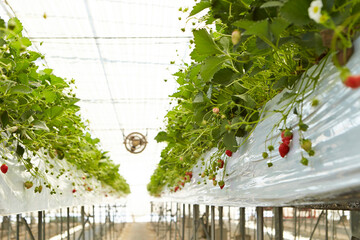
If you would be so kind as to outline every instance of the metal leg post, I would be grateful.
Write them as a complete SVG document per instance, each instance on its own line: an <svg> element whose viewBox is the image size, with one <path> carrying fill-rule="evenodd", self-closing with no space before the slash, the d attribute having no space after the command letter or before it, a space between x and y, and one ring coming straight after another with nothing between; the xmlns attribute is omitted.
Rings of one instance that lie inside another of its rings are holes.
<svg viewBox="0 0 360 240"><path fill-rule="evenodd" d="M70 240L70 209L71 208L67 207L67 240Z"/></svg>
<svg viewBox="0 0 360 240"><path fill-rule="evenodd" d="M20 222L19 224L20 220L20 214L17 214L16 217L16 239L19 240L20 238Z"/></svg>
<svg viewBox="0 0 360 240"><path fill-rule="evenodd" d="M192 239L196 240L198 239L197 236L198 223L199 215L199 205L195 204L193 206L193 234L194 238Z"/></svg>
<svg viewBox="0 0 360 240"><path fill-rule="evenodd" d="M245 240L246 235L245 226L245 208L241 208L239 209L240 213L240 221L239 225L240 229L241 240Z"/></svg>
<svg viewBox="0 0 360 240"><path fill-rule="evenodd" d="M84 206L81 206L81 216L82 232L82 240L85 240L85 213Z"/></svg>
<svg viewBox="0 0 360 240"><path fill-rule="evenodd" d="M275 218L275 240L283 240L283 208L281 207L276 207L275 209L274 207L275 214L274 212Z"/></svg>
<svg viewBox="0 0 360 240"><path fill-rule="evenodd" d="M356 240L360 239L360 211L356 210L352 210L351 212L350 210L350 216L351 232L352 240Z"/></svg>
<svg viewBox="0 0 360 240"><path fill-rule="evenodd" d="M38 211L38 240L42 240L42 228L43 220L42 211Z"/></svg>
<svg viewBox="0 0 360 240"><path fill-rule="evenodd" d="M223 207L221 206L218 207L219 215L219 220L220 236L220 240L223 240L224 235L223 232Z"/></svg>
<svg viewBox="0 0 360 240"><path fill-rule="evenodd" d="M258 207L256 208L257 216L257 240L264 240L264 232L263 228L264 224L263 211L263 207Z"/></svg>
<svg viewBox="0 0 360 240"><path fill-rule="evenodd" d="M185 204L183 204L182 211L183 209L183 213L182 216L183 214L182 221L182 240L185 240L185 222L186 224L185 220L186 216L185 211Z"/></svg>
<svg viewBox="0 0 360 240"><path fill-rule="evenodd" d="M215 240L215 206L211 206L211 240Z"/></svg>

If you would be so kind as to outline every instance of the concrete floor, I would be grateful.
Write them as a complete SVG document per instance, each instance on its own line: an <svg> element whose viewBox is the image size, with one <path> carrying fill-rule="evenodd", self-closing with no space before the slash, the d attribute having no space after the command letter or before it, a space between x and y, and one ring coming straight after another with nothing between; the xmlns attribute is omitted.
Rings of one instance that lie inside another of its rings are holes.
<svg viewBox="0 0 360 240"><path fill-rule="evenodd" d="M119 239L122 240L156 240L156 234L151 228L150 224L148 223L126 223L126 225L121 234Z"/></svg>

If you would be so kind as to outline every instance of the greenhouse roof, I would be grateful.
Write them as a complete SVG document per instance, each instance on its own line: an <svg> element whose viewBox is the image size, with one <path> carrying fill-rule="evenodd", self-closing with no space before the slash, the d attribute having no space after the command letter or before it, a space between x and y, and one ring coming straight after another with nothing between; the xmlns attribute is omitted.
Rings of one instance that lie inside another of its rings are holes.
<svg viewBox="0 0 360 240"><path fill-rule="evenodd" d="M194 1L169 1L161 0L153 2L142 0L133 1L113 0L85 0L81 1L65 0L39 0L33 1L19 0L2 1L1 17L6 20L14 15L20 19L28 36L36 49L45 55L44 67L53 68L56 75L76 80L76 96L81 99L80 104L82 116L90 121L90 129L94 136L100 138L103 150L109 151L112 160L121 165L120 172L127 180L132 190L134 199L146 193L146 186L155 167L160 158L160 152L163 145L158 145L153 138L163 123L163 118L170 106L169 95L175 91L177 86L171 75L178 69L179 65L190 52L189 43L191 32L189 28L184 33L181 29L192 22L185 23L188 13L179 12L179 8L191 6ZM123 144L124 136L132 132L140 132L148 136L148 145L144 152L136 155L128 153ZM175 64L169 63L175 60Z"/></svg>

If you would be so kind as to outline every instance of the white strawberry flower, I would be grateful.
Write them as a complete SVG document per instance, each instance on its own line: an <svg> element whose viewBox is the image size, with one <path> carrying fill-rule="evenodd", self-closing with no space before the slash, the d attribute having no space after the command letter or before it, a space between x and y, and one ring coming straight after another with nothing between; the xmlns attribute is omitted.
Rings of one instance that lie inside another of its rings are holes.
<svg viewBox="0 0 360 240"><path fill-rule="evenodd" d="M320 23L321 15L322 17L321 10L322 6L323 8L323 4L321 0L315 0L313 1L312 1L309 8L308 9L308 14L311 19L318 23Z"/></svg>

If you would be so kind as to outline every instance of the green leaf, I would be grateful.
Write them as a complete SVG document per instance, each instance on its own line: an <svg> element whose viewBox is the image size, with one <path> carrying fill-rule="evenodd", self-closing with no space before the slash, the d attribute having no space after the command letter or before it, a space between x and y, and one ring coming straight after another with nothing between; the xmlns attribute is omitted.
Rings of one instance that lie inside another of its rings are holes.
<svg viewBox="0 0 360 240"><path fill-rule="evenodd" d="M68 85L65 81L65 80L60 77L54 76L56 75L51 75L50 80L51 84L59 87L68 87Z"/></svg>
<svg viewBox="0 0 360 240"><path fill-rule="evenodd" d="M232 69L226 68L225 68L216 72L213 77L211 81L214 83L223 85L227 85L233 80L232 78L235 73Z"/></svg>
<svg viewBox="0 0 360 240"><path fill-rule="evenodd" d="M44 121L36 120L34 121L33 122L33 128L36 130L41 130L50 131L45 122Z"/></svg>
<svg viewBox="0 0 360 240"><path fill-rule="evenodd" d="M279 7L283 6L284 3L279 1L269 1L265 3L260 6L260 8L276 7Z"/></svg>
<svg viewBox="0 0 360 240"><path fill-rule="evenodd" d="M8 113L9 112L5 111L1 114L1 119L2 127L4 128L8 125L9 121L9 118Z"/></svg>
<svg viewBox="0 0 360 240"><path fill-rule="evenodd" d="M285 92L281 99L277 102L280 103L294 96L296 96L296 94L292 92Z"/></svg>
<svg viewBox="0 0 360 240"><path fill-rule="evenodd" d="M269 24L267 20L263 20L254 23L242 34L247 35L255 35L261 38L265 38L269 39Z"/></svg>
<svg viewBox="0 0 360 240"><path fill-rule="evenodd" d="M10 89L10 93L15 94L28 94L32 92L32 89L28 86L19 84L14 86Z"/></svg>
<svg viewBox="0 0 360 240"><path fill-rule="evenodd" d="M198 92L193 101L193 103L203 103L204 101L204 97L202 92Z"/></svg>
<svg viewBox="0 0 360 240"><path fill-rule="evenodd" d="M51 119L55 118L61 115L64 110L64 108L57 106L56 106L49 108L44 111L45 115Z"/></svg>
<svg viewBox="0 0 360 240"><path fill-rule="evenodd" d="M18 144L17 143L16 154L21 157L22 157L25 151L25 149L21 146Z"/></svg>
<svg viewBox="0 0 360 240"><path fill-rule="evenodd" d="M154 139L159 143L159 142L163 142L168 140L168 136L166 132L162 131L161 132L160 131Z"/></svg>
<svg viewBox="0 0 360 240"><path fill-rule="evenodd" d="M290 24L289 22L282 18L275 18L270 25L270 29L271 31L274 35L277 40L280 36L280 35Z"/></svg>
<svg viewBox="0 0 360 240"><path fill-rule="evenodd" d="M189 17L190 17L204 10L205 9L210 7L211 5L210 1L208 0L202 0L202 1L198 3L195 5L190 13Z"/></svg>
<svg viewBox="0 0 360 240"><path fill-rule="evenodd" d="M239 99L243 100L245 106L250 107L248 108L253 108L253 110L256 106L257 105L255 101L250 95L245 93L246 94L234 95L234 97L241 98Z"/></svg>
<svg viewBox="0 0 360 240"><path fill-rule="evenodd" d="M193 31L195 43L195 47L194 52L195 50L201 55L207 55L209 56L215 54L221 54L222 52L208 33L205 29L201 29Z"/></svg>
<svg viewBox="0 0 360 240"><path fill-rule="evenodd" d="M215 57L210 57L205 60L203 66L202 64L200 74L202 78L205 82L206 82L210 81L213 77L216 72L219 71L222 65L225 61L228 58L224 56L219 57L217 56L213 56Z"/></svg>
<svg viewBox="0 0 360 240"><path fill-rule="evenodd" d="M206 95L209 100L211 100L213 90L213 86L211 85L210 85Z"/></svg>
<svg viewBox="0 0 360 240"><path fill-rule="evenodd" d="M51 103L55 101L57 97L56 93L51 91L44 91L42 94L42 95L45 99L47 103Z"/></svg>
<svg viewBox="0 0 360 240"><path fill-rule="evenodd" d="M223 137L223 141L225 146L227 146L225 147L233 152L235 152L237 149L237 144L235 136L235 133L233 132L226 132Z"/></svg>
<svg viewBox="0 0 360 240"><path fill-rule="evenodd" d="M246 30L250 28L251 25L255 23L254 21L244 19L240 19L242 20L239 20L233 23L232 25L237 26L235 27L241 28Z"/></svg>
<svg viewBox="0 0 360 240"><path fill-rule="evenodd" d="M292 23L293 23L299 26L305 25L311 22L311 21L308 15L308 9L310 5L311 0L288 0L283 6L280 10L281 15Z"/></svg>
<svg viewBox="0 0 360 240"><path fill-rule="evenodd" d="M29 55L30 53L30 58L29 59L30 61L34 61L38 59L38 58L42 56L40 53L33 51L28 51Z"/></svg>

